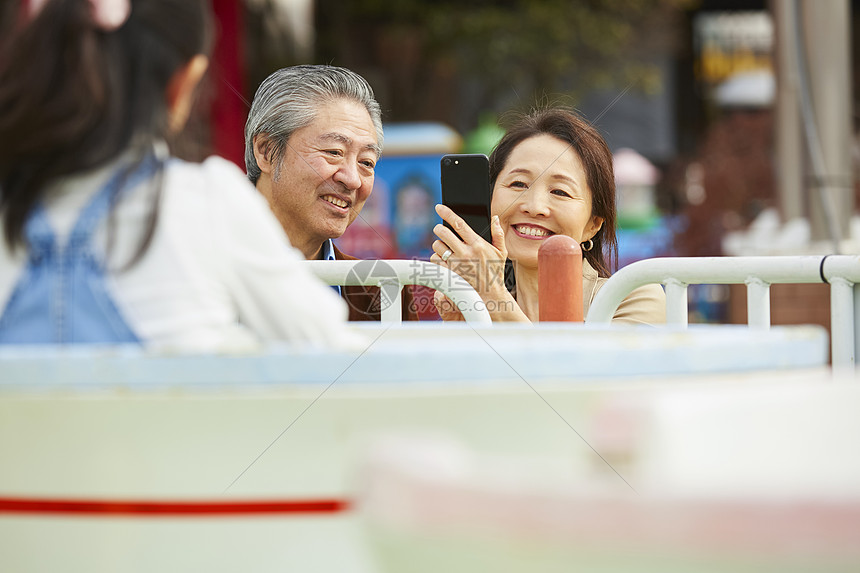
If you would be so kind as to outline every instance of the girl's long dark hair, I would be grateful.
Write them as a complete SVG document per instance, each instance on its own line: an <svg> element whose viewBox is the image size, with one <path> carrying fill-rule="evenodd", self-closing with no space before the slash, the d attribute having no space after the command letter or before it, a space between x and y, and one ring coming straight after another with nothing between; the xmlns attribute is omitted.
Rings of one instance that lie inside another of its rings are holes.
<svg viewBox="0 0 860 573"><path fill-rule="evenodd" d="M536 110L518 120L506 133L489 156L491 188L494 188L496 180L514 148L526 139L543 134L550 135L568 144L579 156L585 169L587 182L592 195L592 215L602 217L603 225L593 238L593 249L583 252L584 257L601 277L609 277L617 260L616 213L616 198L612 154L603 138L595 128L577 113L559 108Z"/></svg>
<svg viewBox="0 0 860 573"><path fill-rule="evenodd" d="M0 208L4 239L11 248L24 243L23 230L31 210L44 197L46 186L62 177L104 165L134 146L150 150L154 141L166 138L168 131L166 92L171 76L196 55L207 51L209 40L208 10L203 0L133 0L129 19L116 31L103 31L92 19L89 0L49 0L32 21L21 18L0 43ZM134 261L146 250L155 228L158 194L153 192L149 227Z"/></svg>

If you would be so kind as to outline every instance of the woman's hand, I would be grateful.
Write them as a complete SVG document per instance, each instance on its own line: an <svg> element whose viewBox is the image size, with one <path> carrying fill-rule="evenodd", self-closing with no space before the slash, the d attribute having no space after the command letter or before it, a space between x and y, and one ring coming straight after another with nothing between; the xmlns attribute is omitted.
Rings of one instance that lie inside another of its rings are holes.
<svg viewBox="0 0 860 573"><path fill-rule="evenodd" d="M443 321L464 321L465 319L461 313L450 299L439 291L434 291L434 304L438 313Z"/></svg>
<svg viewBox="0 0 860 573"><path fill-rule="evenodd" d="M466 224L464 220L445 205L436 205L436 213L453 228L455 232L441 224L435 226L433 230L439 240L434 241L432 246L434 253L429 260L455 272L468 282L483 300L494 321L504 321L508 320L529 322L527 318L505 287L504 282L504 270L507 252L504 240L504 232L497 216L491 219L491 232L493 244L487 242ZM462 314L447 297L437 291L434 300L437 310L443 320L463 320Z"/></svg>
<svg viewBox="0 0 860 573"><path fill-rule="evenodd" d="M497 296L504 287L504 263L507 257L507 252L504 243L504 234L497 216L491 220L492 245L488 243L479 235L460 217L448 207L440 204L435 206L437 214L454 229L457 233L441 224L437 224L432 231L439 239L432 244L434 253L429 260L455 272L468 282L486 302L486 296Z"/></svg>

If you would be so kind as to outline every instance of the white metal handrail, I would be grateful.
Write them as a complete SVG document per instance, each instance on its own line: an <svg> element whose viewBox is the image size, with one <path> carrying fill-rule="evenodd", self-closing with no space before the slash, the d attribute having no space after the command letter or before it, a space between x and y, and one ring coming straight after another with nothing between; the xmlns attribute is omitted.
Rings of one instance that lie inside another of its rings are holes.
<svg viewBox="0 0 860 573"><path fill-rule="evenodd" d="M854 366L860 337L856 330L860 325L857 314L860 309L860 290L855 285L860 282L860 256L840 255L822 256L768 256L746 257L656 258L636 262L621 269L611 277L595 297L586 318L587 323L609 323L617 308L627 295L635 289L646 284L659 283L665 286L667 299L666 320L668 324L687 325L687 285L692 284L746 284L748 320L749 327L769 328L771 324L769 290L771 284L797 284L828 283L831 287L831 340L832 362L834 366Z"/></svg>
<svg viewBox="0 0 860 573"><path fill-rule="evenodd" d="M454 272L431 262L412 260L354 260L320 261L306 261L314 274L329 285L350 286L378 286L382 291L383 300L381 306L381 321L389 323L401 323L401 291L405 285L415 285L428 287L443 293L453 302L462 313L466 322L478 324L491 324L491 318L484 302L467 281Z"/></svg>

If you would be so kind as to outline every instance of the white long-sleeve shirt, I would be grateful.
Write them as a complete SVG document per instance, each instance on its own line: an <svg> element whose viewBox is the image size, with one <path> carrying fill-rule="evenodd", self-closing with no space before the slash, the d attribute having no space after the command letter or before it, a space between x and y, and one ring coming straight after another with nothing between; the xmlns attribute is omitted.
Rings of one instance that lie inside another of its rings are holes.
<svg viewBox="0 0 860 573"><path fill-rule="evenodd" d="M266 202L235 165L214 156L200 165L170 159L165 170L157 224L153 239L143 258L128 270L116 271L131 258L145 229L153 184L148 181L126 191L113 213L114 237L108 261L107 286L126 322L146 345L191 350L222 350L247 348L259 341L284 340L336 347L356 342L346 327L347 308L341 299L304 267L302 254L292 247ZM56 182L47 191L44 202L59 243L64 243L81 209L116 170L116 163ZM4 308L26 264L25 248L10 251L4 241L0 247L0 309ZM106 245L107 224L104 220L95 236L95 245Z"/></svg>

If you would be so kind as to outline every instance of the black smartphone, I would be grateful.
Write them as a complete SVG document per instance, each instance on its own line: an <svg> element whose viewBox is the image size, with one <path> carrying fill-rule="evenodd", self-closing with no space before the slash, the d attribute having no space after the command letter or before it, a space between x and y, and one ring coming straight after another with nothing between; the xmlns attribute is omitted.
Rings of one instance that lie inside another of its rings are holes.
<svg viewBox="0 0 860 573"><path fill-rule="evenodd" d="M441 174L442 202L465 220L471 229L484 238L487 242L492 243L490 224L490 199L489 162L487 156L482 154L449 154L441 158Z"/></svg>

